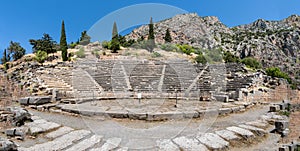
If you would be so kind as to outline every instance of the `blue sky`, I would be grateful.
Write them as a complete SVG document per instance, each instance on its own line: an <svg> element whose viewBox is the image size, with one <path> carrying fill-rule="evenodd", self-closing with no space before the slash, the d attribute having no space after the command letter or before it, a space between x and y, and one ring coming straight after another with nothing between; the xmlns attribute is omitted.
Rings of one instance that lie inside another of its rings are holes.
<svg viewBox="0 0 300 151"><path fill-rule="evenodd" d="M28 41L30 39L37 39L42 37L43 33L49 33L58 43L60 36L61 21L65 20L67 36L68 42L75 41L79 38L80 34L83 30L88 30L99 20L108 14L121 8L135 4L150 3L158 3L171 5L180 8L189 12L195 12L202 16L216 16L225 24L230 27L242 24L247 24L261 18L269 20L280 20L294 14L300 15L300 0L108 0L90 0L86 1L80 0L2 0L0 3L1 8L0 19L0 55L2 55L4 49L8 47L9 41L13 40L20 43L27 51L27 53L31 52L31 46Z"/></svg>

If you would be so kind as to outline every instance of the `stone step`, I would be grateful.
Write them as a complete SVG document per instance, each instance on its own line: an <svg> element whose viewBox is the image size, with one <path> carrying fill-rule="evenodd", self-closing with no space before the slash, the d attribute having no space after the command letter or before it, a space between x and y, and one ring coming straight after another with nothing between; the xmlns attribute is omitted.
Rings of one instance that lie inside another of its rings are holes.
<svg viewBox="0 0 300 151"><path fill-rule="evenodd" d="M156 145L159 151L180 151L179 147L172 142L171 140L167 139L160 139L162 140L157 140L156 143Z"/></svg>
<svg viewBox="0 0 300 151"><path fill-rule="evenodd" d="M255 137L255 136L251 131L241 128L234 126L230 127L226 128L226 129L235 133L241 136L247 140Z"/></svg>
<svg viewBox="0 0 300 151"><path fill-rule="evenodd" d="M109 138L100 148L96 148L89 150L92 151L108 151L113 150L119 147L120 144L122 140L121 138Z"/></svg>
<svg viewBox="0 0 300 151"><path fill-rule="evenodd" d="M59 128L62 125L56 124L58 123L49 122L45 120L41 119L38 120L34 120L33 122L28 123L27 122L24 126L29 128L30 134L33 135L34 135L46 132Z"/></svg>
<svg viewBox="0 0 300 151"><path fill-rule="evenodd" d="M68 133L74 130L75 129L68 127L65 126L61 127L58 129L54 131L49 133L46 135L45 136L46 138L53 139L59 137Z"/></svg>
<svg viewBox="0 0 300 151"><path fill-rule="evenodd" d="M213 133L204 133L206 134L201 134L196 137L202 144L206 145L209 149L214 150L224 150L229 147L229 142L228 142L223 139L218 135Z"/></svg>
<svg viewBox="0 0 300 151"><path fill-rule="evenodd" d="M103 137L104 136L94 135L89 138L87 138L83 140L76 144L75 144L69 148L64 151L82 151L90 149L101 142Z"/></svg>
<svg viewBox="0 0 300 151"><path fill-rule="evenodd" d="M252 131L254 133L259 136L263 136L267 134L267 133L268 132L263 129L248 125L239 125L239 127Z"/></svg>
<svg viewBox="0 0 300 151"><path fill-rule="evenodd" d="M227 130L218 130L220 131L215 131L216 134L220 136L227 141L232 142L237 141L241 139L241 137L237 136L234 132Z"/></svg>
<svg viewBox="0 0 300 151"><path fill-rule="evenodd" d="M177 144L181 149L188 151L208 151L207 147L199 142L197 139L193 138L194 139L187 138L183 136L181 137L180 137L173 139L173 142Z"/></svg>
<svg viewBox="0 0 300 151"><path fill-rule="evenodd" d="M74 143L75 142L80 140L86 137L91 134L91 132L86 130L78 130L71 132L67 134L57 138L51 141L40 144L37 144L28 148L26 148L18 149L21 151L48 151L59 150L63 150L73 145Z"/></svg>

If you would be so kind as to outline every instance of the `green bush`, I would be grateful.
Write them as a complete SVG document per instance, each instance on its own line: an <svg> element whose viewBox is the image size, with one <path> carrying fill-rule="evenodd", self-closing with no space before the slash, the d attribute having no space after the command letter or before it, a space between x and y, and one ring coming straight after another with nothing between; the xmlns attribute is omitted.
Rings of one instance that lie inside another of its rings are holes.
<svg viewBox="0 0 300 151"><path fill-rule="evenodd" d="M223 61L224 59L225 63L232 63L232 62L236 63L240 62L240 59L232 54L228 51L226 51L223 56Z"/></svg>
<svg viewBox="0 0 300 151"><path fill-rule="evenodd" d="M181 50L175 45L173 44L162 44L160 47L162 50L169 51L177 52Z"/></svg>
<svg viewBox="0 0 300 151"><path fill-rule="evenodd" d="M198 55L195 59L195 60L197 63L206 64L207 62L206 58L204 57L202 53L198 54Z"/></svg>
<svg viewBox="0 0 300 151"><path fill-rule="evenodd" d="M92 53L95 57L100 58L100 54L98 49L94 49L92 52Z"/></svg>
<svg viewBox="0 0 300 151"><path fill-rule="evenodd" d="M248 67L254 69L258 69L262 68L262 67L261 63L256 60L256 59L251 57L247 57L247 58L242 59L242 61L240 61Z"/></svg>
<svg viewBox="0 0 300 151"><path fill-rule="evenodd" d="M223 62L223 56L221 50L217 49L212 49L210 50L206 50L204 56L206 58L207 62L212 63L219 63Z"/></svg>
<svg viewBox="0 0 300 151"><path fill-rule="evenodd" d="M70 52L69 54L68 52L68 58L74 57L75 53L74 55L74 52Z"/></svg>
<svg viewBox="0 0 300 151"><path fill-rule="evenodd" d="M192 46L185 44L183 45L177 45L177 46L181 51L182 52L188 55L189 55L194 52L195 52L195 50Z"/></svg>
<svg viewBox="0 0 300 151"><path fill-rule="evenodd" d="M120 50L120 41L119 43L118 39L112 39L111 43L111 47L108 49L112 50L112 53L117 53L118 50Z"/></svg>
<svg viewBox="0 0 300 151"><path fill-rule="evenodd" d="M291 85L292 81L290 77L289 77L287 73L282 72L278 67L269 67L271 68L267 68L266 71L267 75L273 77L281 78L286 79Z"/></svg>
<svg viewBox="0 0 300 151"><path fill-rule="evenodd" d="M109 41L103 41L102 43L102 47L106 49L110 49L111 45L111 42Z"/></svg>
<svg viewBox="0 0 300 151"><path fill-rule="evenodd" d="M69 44L69 48L73 49L79 44L75 43L71 42L73 43Z"/></svg>
<svg viewBox="0 0 300 151"><path fill-rule="evenodd" d="M40 50L36 52L35 60L40 63L44 63L47 58L47 53L44 51L40 51Z"/></svg>
<svg viewBox="0 0 300 151"><path fill-rule="evenodd" d="M78 58L85 58L85 52L84 48L80 48L80 50L75 53Z"/></svg>
<svg viewBox="0 0 300 151"><path fill-rule="evenodd" d="M155 58L162 57L162 55L161 54L157 52L153 52L151 56L153 57L151 58Z"/></svg>

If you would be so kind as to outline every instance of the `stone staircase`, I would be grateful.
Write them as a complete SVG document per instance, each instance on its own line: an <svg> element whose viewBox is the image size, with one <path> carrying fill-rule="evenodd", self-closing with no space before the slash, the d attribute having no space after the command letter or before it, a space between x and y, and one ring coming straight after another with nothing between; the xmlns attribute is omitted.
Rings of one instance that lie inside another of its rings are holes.
<svg viewBox="0 0 300 151"><path fill-rule="evenodd" d="M47 71L39 72L39 74L38 78L41 82L41 84L42 86L47 88L47 91L53 91L51 90L55 89L59 91L59 93L66 94L71 94L73 91L73 87L67 83L56 74L55 70L51 70L53 71Z"/></svg>
<svg viewBox="0 0 300 151"><path fill-rule="evenodd" d="M72 85L74 89L74 97L77 98L93 98L100 97L100 94L102 90L102 87L97 83L94 80L87 72L79 68L78 69L74 69L72 72Z"/></svg>

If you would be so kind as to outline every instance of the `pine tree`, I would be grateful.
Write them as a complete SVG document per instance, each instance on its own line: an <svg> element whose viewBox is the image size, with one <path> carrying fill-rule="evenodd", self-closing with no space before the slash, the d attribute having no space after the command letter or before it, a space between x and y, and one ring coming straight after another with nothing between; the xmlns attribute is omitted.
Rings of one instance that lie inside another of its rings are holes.
<svg viewBox="0 0 300 151"><path fill-rule="evenodd" d="M60 48L62 56L62 60L65 61L69 60L68 59L68 53L67 49L68 49L66 38L65 27L64 21L62 21L61 35L60 42Z"/></svg>
<svg viewBox="0 0 300 151"><path fill-rule="evenodd" d="M14 60L15 61L21 58L25 55L26 50L19 44L21 43L11 41L10 44L10 45L7 49L9 52L9 54L12 54L12 57Z"/></svg>
<svg viewBox="0 0 300 151"><path fill-rule="evenodd" d="M167 29L166 32L164 39L166 43L171 43L172 41L172 39L169 29Z"/></svg>
<svg viewBox="0 0 300 151"><path fill-rule="evenodd" d="M91 38L87 33L87 31L83 31L81 34L81 36L79 42L80 45L88 45L90 42Z"/></svg>
<svg viewBox="0 0 300 151"><path fill-rule="evenodd" d="M57 47L56 41L54 41L50 35L45 33L42 38L37 40L31 39L29 40L30 44L34 47L32 47L33 51L33 53L35 53L40 50L43 51L45 51L47 54L54 53L57 51L56 45Z"/></svg>

